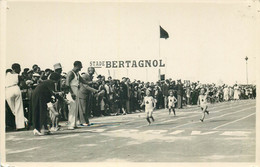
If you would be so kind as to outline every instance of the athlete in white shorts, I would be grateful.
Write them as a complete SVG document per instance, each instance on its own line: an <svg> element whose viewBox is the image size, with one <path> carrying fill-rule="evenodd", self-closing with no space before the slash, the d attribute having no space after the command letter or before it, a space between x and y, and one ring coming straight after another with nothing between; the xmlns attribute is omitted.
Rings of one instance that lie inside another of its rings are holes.
<svg viewBox="0 0 260 167"><path fill-rule="evenodd" d="M169 116L172 110L174 114L174 117L176 115L175 110L175 104L177 101L177 100L173 94L173 91L170 91L169 93L170 95L168 97L168 102Z"/></svg>
<svg viewBox="0 0 260 167"><path fill-rule="evenodd" d="M148 126L149 125L151 124L150 117L154 123L154 119L152 115L152 114L156 105L155 99L150 95L150 90L147 89L146 92L146 96L145 96L143 101L141 105L141 108L144 104L145 106L145 108L146 118L148 122Z"/></svg>
<svg viewBox="0 0 260 167"><path fill-rule="evenodd" d="M207 100L208 92L205 93L205 89L203 87L200 92L200 94L198 100L198 104L202 111L202 116L200 120L202 122L203 122L205 117L205 113L209 114L209 111L207 111L208 106L207 105Z"/></svg>

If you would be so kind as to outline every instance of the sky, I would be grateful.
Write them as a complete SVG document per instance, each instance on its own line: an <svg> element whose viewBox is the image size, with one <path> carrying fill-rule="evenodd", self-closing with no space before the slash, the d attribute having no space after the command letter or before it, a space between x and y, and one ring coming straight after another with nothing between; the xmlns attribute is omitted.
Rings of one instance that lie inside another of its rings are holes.
<svg viewBox="0 0 260 167"><path fill-rule="evenodd" d="M62 64L64 72L72 70L74 60L80 60L83 64L82 72L86 71L90 61L99 60L120 60L163 59L166 65L161 71L167 78L198 81L205 83L219 83L223 82L228 84L241 83L246 83L246 64L245 57L248 56L248 75L249 83L256 83L256 64L259 53L259 26L260 14L259 1L222 1L193 3L187 2L161 3L110 3L100 2L96 3L74 2L21 2L11 1L7 3L6 46L6 69L16 62L20 63L23 68L27 67L31 68L33 64L38 64L42 69L53 68L53 64L58 63ZM147 81L156 81L158 77L158 68L144 68L106 69L97 69L97 74L114 77L120 79L124 76L128 76L131 80L136 79ZM159 38L159 24L170 34L167 40Z"/></svg>

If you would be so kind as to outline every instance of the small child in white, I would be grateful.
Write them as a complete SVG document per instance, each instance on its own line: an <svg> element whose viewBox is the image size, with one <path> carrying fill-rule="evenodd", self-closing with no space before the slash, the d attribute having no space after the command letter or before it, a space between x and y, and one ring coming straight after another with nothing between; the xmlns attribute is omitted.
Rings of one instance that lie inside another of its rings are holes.
<svg viewBox="0 0 260 167"><path fill-rule="evenodd" d="M208 92L205 93L205 89L203 87L200 92L200 94L198 100L198 104L202 111L202 116L200 120L202 122L203 122L205 117L205 113L207 113L209 116L209 111L207 111L208 106L207 105L207 100Z"/></svg>
<svg viewBox="0 0 260 167"><path fill-rule="evenodd" d="M146 96L145 96L143 101L141 105L141 108L144 104L145 106L145 113L147 114L146 116L147 122L148 120L148 125L150 125L151 124L150 117L154 123L154 119L152 115L152 114L156 105L155 99L149 94L151 94L149 89L147 89L146 92Z"/></svg>
<svg viewBox="0 0 260 167"><path fill-rule="evenodd" d="M173 91L170 91L169 94L168 98L168 102L169 116L172 110L174 114L174 116L176 116L175 109L175 103L177 103L177 100L173 94Z"/></svg>

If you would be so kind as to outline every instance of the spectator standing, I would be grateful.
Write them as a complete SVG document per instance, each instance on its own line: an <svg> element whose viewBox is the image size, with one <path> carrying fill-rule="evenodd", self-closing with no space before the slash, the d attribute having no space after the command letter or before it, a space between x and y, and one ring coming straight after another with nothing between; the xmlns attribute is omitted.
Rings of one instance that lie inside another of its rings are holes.
<svg viewBox="0 0 260 167"><path fill-rule="evenodd" d="M178 79L177 86L177 103L178 109L181 109L182 107L182 102L183 98L182 100L183 96L183 86L180 79L179 81Z"/></svg>
<svg viewBox="0 0 260 167"><path fill-rule="evenodd" d="M85 116L85 120L87 125L90 125L89 120L89 119L91 116L91 112L92 112L94 108L94 104L95 100L92 92L91 91L87 91L86 94L86 108L84 116ZM93 88L94 84L93 80L94 76L93 76L95 72L95 68L91 67L88 67L88 72L82 76L84 80L88 83L89 86Z"/></svg>
<svg viewBox="0 0 260 167"><path fill-rule="evenodd" d="M19 73L21 72L21 68L19 64L15 63L12 66L12 71L7 73L6 75L5 92L6 92L5 95L6 100L11 110L15 117L15 121L16 127L17 130L25 128L25 122L27 122L27 119L25 119L24 114L23 103L22 98L21 91L19 87Z"/></svg>

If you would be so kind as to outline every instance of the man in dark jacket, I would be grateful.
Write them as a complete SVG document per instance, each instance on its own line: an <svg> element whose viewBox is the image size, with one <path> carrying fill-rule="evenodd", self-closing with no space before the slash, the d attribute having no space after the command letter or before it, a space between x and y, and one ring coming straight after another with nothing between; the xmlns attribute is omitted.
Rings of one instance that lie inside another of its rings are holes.
<svg viewBox="0 0 260 167"><path fill-rule="evenodd" d="M177 103L178 109L182 108L182 104L183 92L183 86L180 79L179 81L178 79L177 86L177 98L178 102Z"/></svg>
<svg viewBox="0 0 260 167"><path fill-rule="evenodd" d="M168 97L169 85L169 80L165 80L165 83L163 83L162 88L162 92L164 100L164 106L166 110L167 107L167 101Z"/></svg>
<svg viewBox="0 0 260 167"><path fill-rule="evenodd" d="M122 93L121 91L121 97L122 109L124 116L126 113L127 104L128 96L128 89L126 83L126 78L124 77L123 76L121 84L122 90L121 89Z"/></svg>

